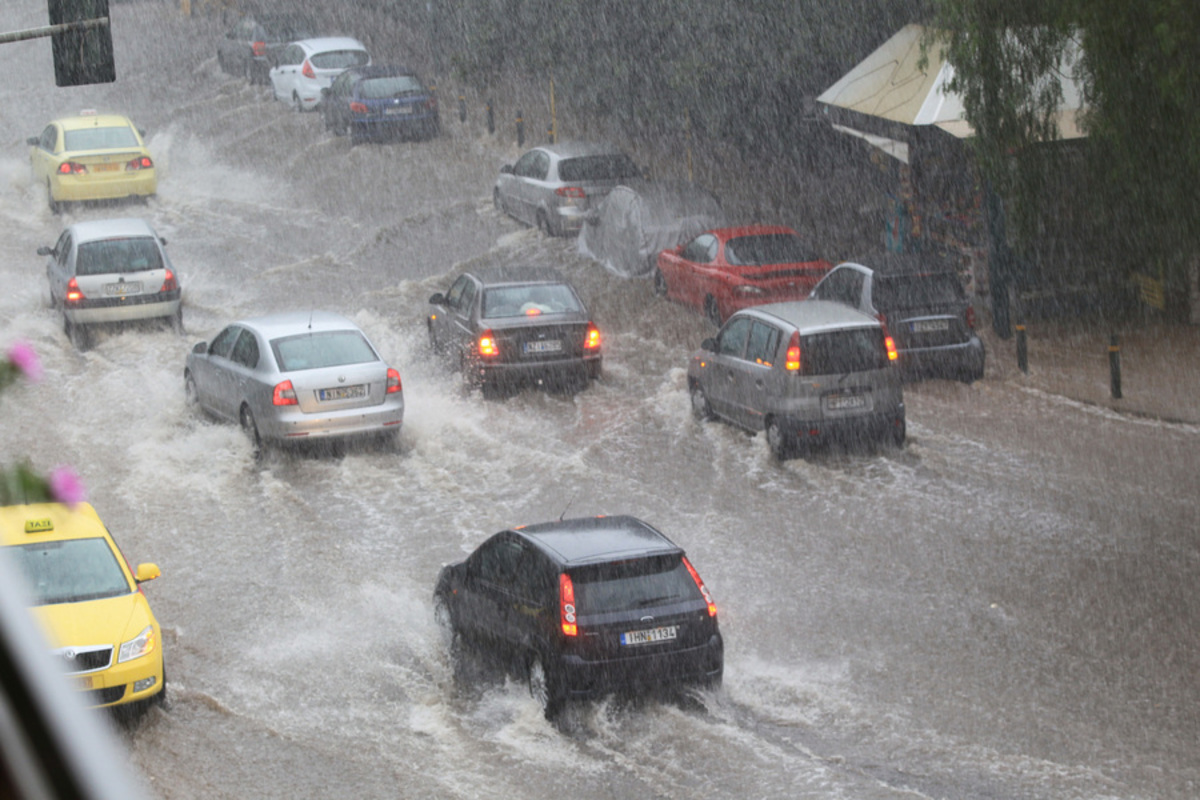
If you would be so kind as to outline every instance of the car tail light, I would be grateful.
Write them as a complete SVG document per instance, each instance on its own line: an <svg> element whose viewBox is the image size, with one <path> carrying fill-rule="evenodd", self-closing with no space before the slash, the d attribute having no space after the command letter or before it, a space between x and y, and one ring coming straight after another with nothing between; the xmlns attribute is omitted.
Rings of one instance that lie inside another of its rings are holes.
<svg viewBox="0 0 1200 800"><path fill-rule="evenodd" d="M570 186L566 187L561 187L555 190L556 195L567 199L571 201L578 199L586 199L586 194L581 187Z"/></svg>
<svg viewBox="0 0 1200 800"><path fill-rule="evenodd" d="M153 162L149 156L141 156L128 162L125 167L127 171L135 171L143 169L148 169L153 167Z"/></svg>
<svg viewBox="0 0 1200 800"><path fill-rule="evenodd" d="M499 353L497 344L492 330L488 329L481 334L478 340L478 351L481 356L490 357L494 357Z"/></svg>
<svg viewBox="0 0 1200 800"><path fill-rule="evenodd" d="M965 312L965 322L968 329L975 329L975 313L972 305L968 305Z"/></svg>
<svg viewBox="0 0 1200 800"><path fill-rule="evenodd" d="M87 169L83 164L68 161L61 163L57 169L58 173L63 175L74 174L78 175L87 173Z"/></svg>
<svg viewBox="0 0 1200 800"><path fill-rule="evenodd" d="M164 281L159 291L162 292L168 292L177 290L179 287L178 282L172 271L167 269Z"/></svg>
<svg viewBox="0 0 1200 800"><path fill-rule="evenodd" d="M794 331L788 345L785 358L785 369L788 371L797 372L801 371L802 361L800 343L800 336L798 331Z"/></svg>
<svg viewBox="0 0 1200 800"><path fill-rule="evenodd" d="M703 582L695 569L686 557L682 557L682 561L699 589L707 605L709 617L716 617L717 613L717 608L711 594Z"/></svg>
<svg viewBox="0 0 1200 800"><path fill-rule="evenodd" d="M601 337L598 328L591 322L589 322L584 342L584 346L585 350L599 350L601 343Z"/></svg>
<svg viewBox="0 0 1200 800"><path fill-rule="evenodd" d="M267 50L265 41L256 41L251 44L252 54L256 57L262 57L266 55Z"/></svg>
<svg viewBox="0 0 1200 800"><path fill-rule="evenodd" d="M542 311L536 307L529 307L525 312L525 316L536 316L541 315Z"/></svg>
<svg viewBox="0 0 1200 800"><path fill-rule="evenodd" d="M402 386L400 374L396 369L389 367L387 371L387 384L386 393L389 394L400 392L402 391Z"/></svg>
<svg viewBox="0 0 1200 800"><path fill-rule="evenodd" d="M369 113L368 107L363 103L358 101L354 101L349 104L349 109L352 113L359 114L365 114Z"/></svg>
<svg viewBox="0 0 1200 800"><path fill-rule="evenodd" d="M286 380L274 386L272 402L276 406L298 405L297 397L291 380Z"/></svg>
<svg viewBox="0 0 1200 800"><path fill-rule="evenodd" d="M436 111L438 107L438 104L436 96L430 96L424 103L426 110L431 111Z"/></svg>
<svg viewBox="0 0 1200 800"><path fill-rule="evenodd" d="M84 299L84 295L78 285L76 278L72 277L68 282L66 289L66 302L69 304L79 302Z"/></svg>
<svg viewBox="0 0 1200 800"><path fill-rule="evenodd" d="M309 60L306 59L303 65L301 72L304 77L311 79L315 79L316 77L315 72Z"/></svg>
<svg viewBox="0 0 1200 800"><path fill-rule="evenodd" d="M898 352L893 339L891 336L885 336L884 340L888 358L889 361L894 361L898 360Z"/></svg>
<svg viewBox="0 0 1200 800"><path fill-rule="evenodd" d="M578 636L578 630L573 582L569 575L565 573L560 573L559 584L559 591L561 622L562 633L566 636Z"/></svg>

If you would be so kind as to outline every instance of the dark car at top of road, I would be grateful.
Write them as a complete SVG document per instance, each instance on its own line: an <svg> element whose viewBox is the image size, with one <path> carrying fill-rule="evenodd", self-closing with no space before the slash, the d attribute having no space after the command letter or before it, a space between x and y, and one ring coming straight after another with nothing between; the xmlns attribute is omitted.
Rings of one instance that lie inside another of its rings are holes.
<svg viewBox="0 0 1200 800"><path fill-rule="evenodd" d="M451 642L453 656L461 655L460 639L528 681L529 690L551 719L568 700L682 684L720 685L723 673L723 646L714 599L681 547L644 521L627 515L562 520L507 529L490 537L465 560L442 568L434 592L435 615Z"/></svg>
<svg viewBox="0 0 1200 800"><path fill-rule="evenodd" d="M417 74L406 67L393 65L372 65L350 68L336 78L329 88L322 90L321 110L326 129L338 135L350 134L352 143L397 135L414 138L433 138L441 131L437 97L421 80Z"/></svg>
<svg viewBox="0 0 1200 800"><path fill-rule="evenodd" d="M835 440L853 444L889 441L901 446L906 438L905 413L899 372L893 363L896 350L877 319L837 303L811 300L763 305L741 310L732 315L714 338L706 339L689 361L687 380L694 415L701 420L717 417L752 432L765 430L769 448L780 459Z"/></svg>
<svg viewBox="0 0 1200 800"><path fill-rule="evenodd" d="M785 226L748 225L706 231L685 243L659 253L654 278L655 291L659 294L702 310L716 326L735 311L755 305L805 299L816 284L834 266L819 255L795 230Z"/></svg>
<svg viewBox="0 0 1200 800"><path fill-rule="evenodd" d="M610 145L586 142L565 142L536 147L523 154L514 164L503 166L494 187L493 200L496 208L552 236L578 234L589 212L597 208L606 195L617 185L643 177L643 173L629 155Z"/></svg>
<svg viewBox="0 0 1200 800"><path fill-rule="evenodd" d="M526 383L540 383L554 389L579 389L602 372L601 334L573 286L554 269L535 267L496 267L459 275L446 293L434 293L426 321L432 350L455 361L469 385L478 386L487 394Z"/></svg>
<svg viewBox="0 0 1200 800"><path fill-rule="evenodd" d="M862 263L848 262L839 264L814 288L811 297L845 304L879 319L895 343L901 366L907 376L936 376L951 377L969 383L984 377L985 348L974 329L974 310L955 271L931 254L880 254Z"/></svg>
<svg viewBox="0 0 1200 800"><path fill-rule="evenodd" d="M316 28L312 20L297 12L265 12L261 13L248 13L240 18L218 43L218 64L224 72L245 77L252 84L266 84L274 55L288 43L316 36Z"/></svg>

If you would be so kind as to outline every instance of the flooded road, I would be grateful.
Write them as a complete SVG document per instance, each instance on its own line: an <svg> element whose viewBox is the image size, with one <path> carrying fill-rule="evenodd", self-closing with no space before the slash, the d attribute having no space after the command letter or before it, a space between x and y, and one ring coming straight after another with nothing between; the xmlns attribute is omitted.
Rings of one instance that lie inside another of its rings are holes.
<svg viewBox="0 0 1200 800"><path fill-rule="evenodd" d="M320 115L289 112L263 89L221 74L214 53L221 27L150 2L113 4L119 82L109 86L54 88L48 42L0 46L0 143L0 346L26 338L44 360L45 380L1 398L0 451L5 463L25 453L42 469L67 461L80 470L94 504L132 561L157 561L164 575L145 588L164 630L170 703L119 734L151 796L166 798L316 797L897 798L1192 798L1200 791L1200 625L1197 475L1200 430L1118 416L988 379L971 386L935 381L906 387L910 439L903 451L833 452L779 464L762 438L692 419L684 382L688 354L712 329L700 316L652 297L648 283L616 279L576 253L573 240L549 240L492 210L495 170L519 154L514 141L459 124L445 99L439 140L358 146L324 132ZM431 615L436 571L508 525L615 512L643 517L686 548L718 602L726 645L725 688L676 700L573 705L559 725L547 723L523 686L484 670L468 685L457 684ZM238 429L199 418L185 407L181 369L189 347L240 316L310 307L353 317L402 375L408 411L398 446L325 457L275 455L258 464ZM605 378L574 398L530 391L496 403L469 392L427 349L424 302L468 265L552 264L573 279L605 336ZM153 328L101 334L90 352L74 351L45 299L44 261L34 253L74 220L144 215L166 239L184 290L186 337ZM145 205L75 208L56 218L30 179L25 142L52 118L89 107L126 112L143 128L161 171L159 196ZM44 4L20 0L0 14L5 30L44 25Z"/></svg>

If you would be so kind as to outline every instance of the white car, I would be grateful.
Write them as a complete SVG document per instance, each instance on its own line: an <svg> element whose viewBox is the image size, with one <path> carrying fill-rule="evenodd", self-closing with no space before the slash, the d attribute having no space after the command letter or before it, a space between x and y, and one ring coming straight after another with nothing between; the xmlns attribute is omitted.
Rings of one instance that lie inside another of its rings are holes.
<svg viewBox="0 0 1200 800"><path fill-rule="evenodd" d="M334 79L348 68L370 65L371 59L365 47L358 39L346 37L321 37L292 42L281 50L268 74L275 98L290 105L297 110L312 110L320 103L323 89L330 87Z"/></svg>
<svg viewBox="0 0 1200 800"><path fill-rule="evenodd" d="M51 306L62 309L66 333L76 347L86 350L90 343L89 327L97 324L120 323L159 318L167 321L178 333L183 331L180 283L164 247L166 243L145 220L133 218L79 222L65 228L53 248L40 246L36 253L48 257L47 274Z"/></svg>

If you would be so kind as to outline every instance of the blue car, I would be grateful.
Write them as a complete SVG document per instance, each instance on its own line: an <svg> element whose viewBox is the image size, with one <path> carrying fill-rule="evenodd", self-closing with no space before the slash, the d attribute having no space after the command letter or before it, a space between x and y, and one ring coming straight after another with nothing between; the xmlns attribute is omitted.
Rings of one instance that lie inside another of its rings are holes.
<svg viewBox="0 0 1200 800"><path fill-rule="evenodd" d="M371 66L351 68L342 73L323 93L321 107L326 127L336 135L350 134L353 143L394 136L409 138L433 138L441 132L436 94L426 87L415 73L402 66Z"/></svg>

